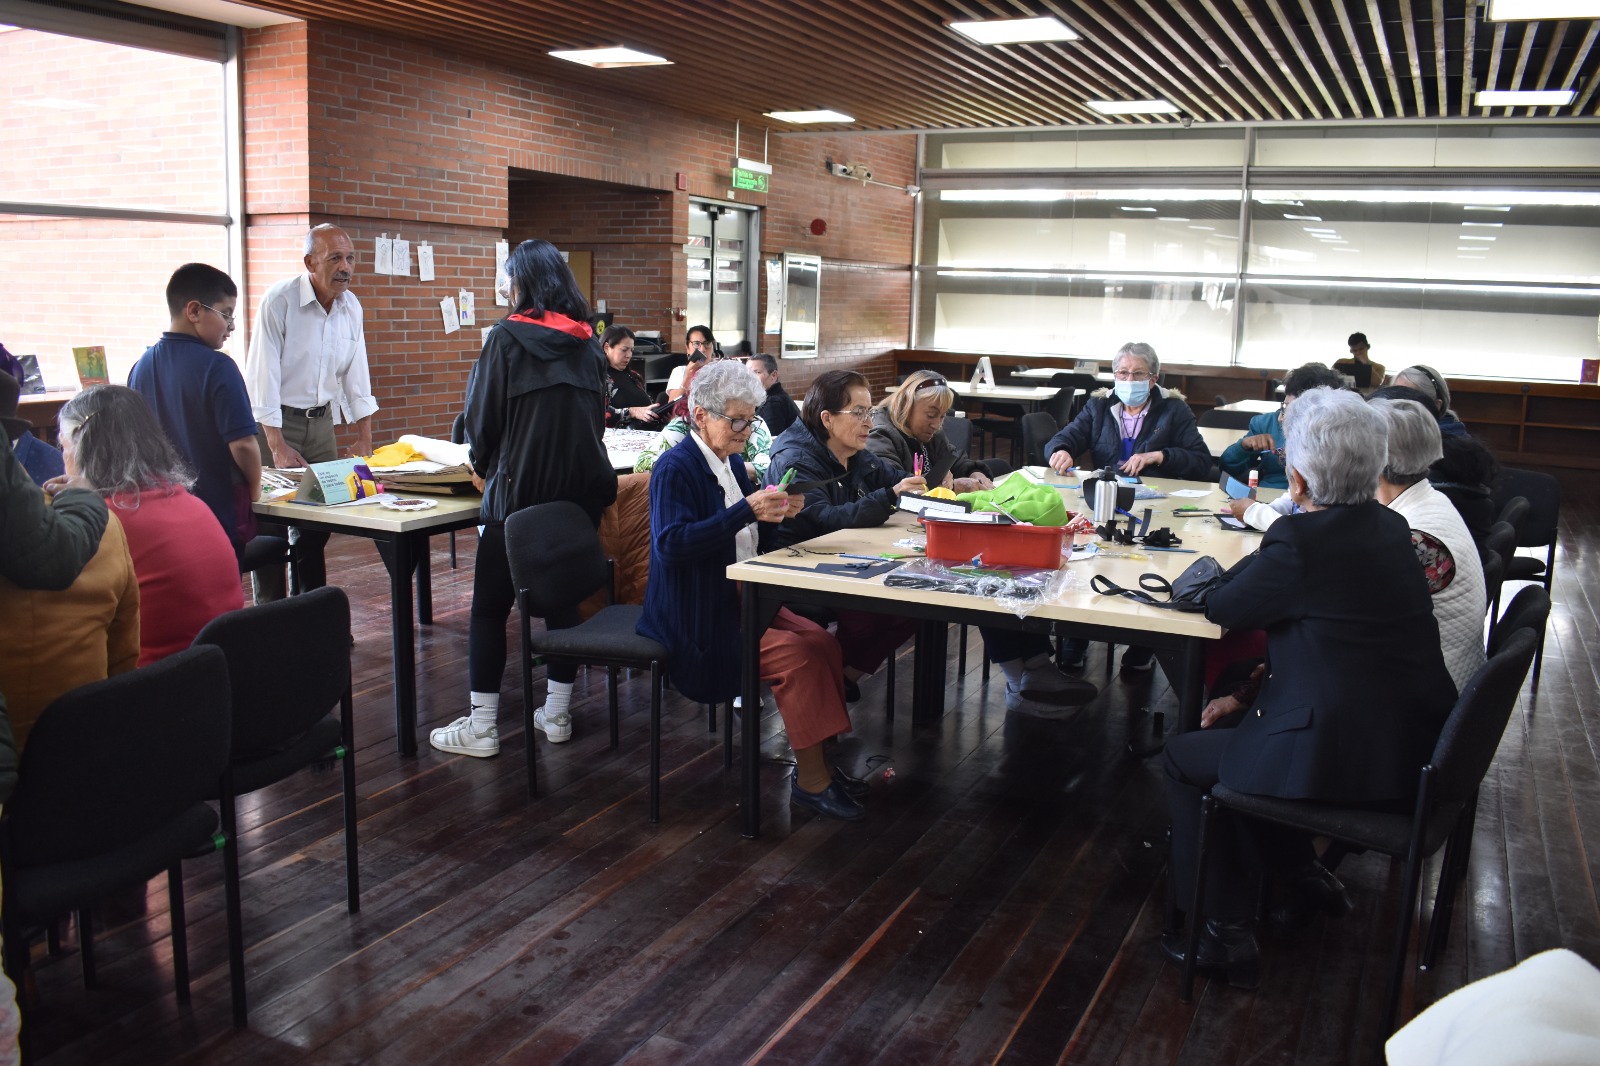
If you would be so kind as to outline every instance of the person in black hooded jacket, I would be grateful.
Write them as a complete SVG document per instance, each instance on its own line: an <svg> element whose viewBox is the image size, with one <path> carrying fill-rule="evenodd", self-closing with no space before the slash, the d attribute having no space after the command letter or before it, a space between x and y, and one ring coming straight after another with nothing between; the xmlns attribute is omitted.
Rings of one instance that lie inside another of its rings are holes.
<svg viewBox="0 0 1600 1066"><path fill-rule="evenodd" d="M506 660L505 626L515 597L505 550L503 524L510 514L533 505L563 500L577 503L598 526L601 514L617 497L616 476L602 441L607 399L606 362L587 319L588 307L559 251L547 241L529 239L514 249L506 264L514 312L492 328L467 386L465 425L475 483L484 491L469 630L470 713L429 735L435 749L485 758L498 753L497 716L500 683ZM571 739L570 695L577 668L566 663L547 667L548 699L535 715L535 725L553 743ZM547 629L571 628L581 621L576 606L545 619Z"/></svg>

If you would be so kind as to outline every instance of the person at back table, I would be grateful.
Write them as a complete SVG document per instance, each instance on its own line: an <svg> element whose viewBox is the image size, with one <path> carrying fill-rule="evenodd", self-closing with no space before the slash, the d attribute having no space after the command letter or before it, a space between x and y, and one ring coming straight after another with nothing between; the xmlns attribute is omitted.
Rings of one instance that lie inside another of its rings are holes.
<svg viewBox="0 0 1600 1066"><path fill-rule="evenodd" d="M769 353L758 353L748 358L747 364L757 377L765 391L765 399L756 411L774 436L782 433L799 418L799 408L779 380L778 360Z"/></svg>
<svg viewBox="0 0 1600 1066"><path fill-rule="evenodd" d="M1147 343L1131 342L1120 348L1113 362L1114 390L1094 392L1076 418L1049 440L1044 450L1051 469L1063 474L1076 467L1113 467L1125 474L1208 481L1213 459L1197 428L1195 417L1179 393L1159 388L1160 360L1154 349ZM1083 667L1088 641L1082 638L1064 639L1059 662L1062 669L1075 670ZM1129 647L1121 657L1124 672L1148 672L1154 668L1153 650L1145 647Z"/></svg>
<svg viewBox="0 0 1600 1066"><path fill-rule="evenodd" d="M1277 411L1255 415L1250 420L1244 437L1224 450L1218 461L1221 470L1242 482L1247 481L1252 464L1257 469L1260 487L1282 489L1288 487L1282 455L1284 445L1283 422L1292 403L1309 389L1321 387L1343 388L1343 375L1319 362L1312 362L1297 368L1287 375L1284 386L1285 394L1284 402Z"/></svg>
<svg viewBox="0 0 1600 1066"><path fill-rule="evenodd" d="M1358 390L1369 391L1384 384L1385 367L1370 360L1369 355L1370 347L1366 334L1358 332L1350 335L1347 340L1349 357L1334 362L1334 369L1352 378L1355 386Z"/></svg>
<svg viewBox="0 0 1600 1066"><path fill-rule="evenodd" d="M159 425L193 475L192 494L210 510L237 556L256 533L256 524L249 505L260 498L262 460L255 419L243 377L235 361L220 351L234 330L238 288L225 272L204 263L189 263L175 270L165 290L171 328L137 360L129 376L129 387L144 398ZM282 597L280 567L277 583L257 588L261 599Z"/></svg>
<svg viewBox="0 0 1600 1066"><path fill-rule="evenodd" d="M139 587L141 614L138 666L144 666L188 647L201 628L215 617L244 606L235 550L205 503L187 491L193 478L140 394L129 388L102 384L82 391L64 406L59 416L67 473L60 483L99 491L123 526Z"/></svg>
<svg viewBox="0 0 1600 1066"><path fill-rule="evenodd" d="M277 468L295 468L339 458L334 426L339 423L354 424L355 438L348 455L365 456L372 453L371 416L379 409L371 389L361 303L350 290L357 257L349 234L337 226L322 223L307 232L304 248L305 273L277 282L266 291L258 310L245 376L254 415L261 427L261 454ZM321 587L326 581L323 553L327 533L290 527L290 540L295 546L295 562L301 589Z"/></svg>
<svg viewBox="0 0 1600 1066"><path fill-rule="evenodd" d="M0 424L4 425L10 448L36 484L41 485L64 472L63 460L60 451L33 435L31 422L18 416L21 381L4 368L0 366Z"/></svg>

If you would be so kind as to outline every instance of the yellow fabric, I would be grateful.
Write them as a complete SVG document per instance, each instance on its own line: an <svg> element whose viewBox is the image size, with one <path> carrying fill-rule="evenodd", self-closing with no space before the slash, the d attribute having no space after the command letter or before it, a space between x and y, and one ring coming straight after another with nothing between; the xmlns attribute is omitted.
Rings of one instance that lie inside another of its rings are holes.
<svg viewBox="0 0 1600 1066"><path fill-rule="evenodd" d="M398 466L405 463L424 459L425 457L410 445L403 443L395 443L378 448L367 460L369 466L383 468Z"/></svg>
<svg viewBox="0 0 1600 1066"><path fill-rule="evenodd" d="M17 749L22 750L32 725L51 702L76 687L136 668L139 653L139 589L123 527L113 511L98 550L70 588L60 592L22 589L0 576L0 617L5 619L6 639L0 642L0 690L5 693Z"/></svg>
<svg viewBox="0 0 1600 1066"><path fill-rule="evenodd" d="M953 491L942 486L938 486L926 492L924 495L931 498L946 499L955 499L956 495Z"/></svg>

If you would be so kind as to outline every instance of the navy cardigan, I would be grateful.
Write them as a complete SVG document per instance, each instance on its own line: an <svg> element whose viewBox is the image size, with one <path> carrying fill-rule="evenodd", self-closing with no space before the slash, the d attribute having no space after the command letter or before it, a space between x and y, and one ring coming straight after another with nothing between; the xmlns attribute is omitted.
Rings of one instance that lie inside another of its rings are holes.
<svg viewBox="0 0 1600 1066"><path fill-rule="evenodd" d="M740 693L740 603L734 582L726 577L726 568L735 562L735 535L756 517L747 502L725 505L723 490L691 434L658 458L651 471L649 494L652 539L649 578L638 633L664 645L669 651L672 683L686 697L698 703L726 702ZM730 464L735 478L745 496L756 490L746 476L743 461Z"/></svg>

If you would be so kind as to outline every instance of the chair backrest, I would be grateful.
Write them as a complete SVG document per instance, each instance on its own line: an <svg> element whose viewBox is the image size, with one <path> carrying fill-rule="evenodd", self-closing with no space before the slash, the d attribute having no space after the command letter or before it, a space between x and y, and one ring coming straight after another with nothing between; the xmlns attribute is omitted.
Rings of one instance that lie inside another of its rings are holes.
<svg viewBox="0 0 1600 1066"><path fill-rule="evenodd" d="M507 556L514 585L529 614L540 617L578 604L606 584L609 572L597 530L584 509L569 501L557 501L521 509L507 518L504 531Z"/></svg>
<svg viewBox="0 0 1600 1066"><path fill-rule="evenodd" d="M459 444L467 443L465 431L465 414L461 413L456 416L452 423L450 435L450 439L452 443Z"/></svg>
<svg viewBox="0 0 1600 1066"><path fill-rule="evenodd" d="M1197 417L1197 425L1201 428L1248 429L1253 414L1249 411L1225 410L1214 408L1206 411Z"/></svg>
<svg viewBox="0 0 1600 1066"><path fill-rule="evenodd" d="M966 454L970 452L973 426L970 419L962 417L951 417L945 419L941 430L956 454Z"/></svg>
<svg viewBox="0 0 1600 1066"><path fill-rule="evenodd" d="M1489 768L1533 658L1537 637L1527 629L1519 629L1508 637L1498 653L1473 675L1462 689L1438 739L1431 762L1435 770L1435 802L1443 804L1465 802L1475 791Z"/></svg>
<svg viewBox="0 0 1600 1066"><path fill-rule="evenodd" d="M1482 546L1484 555L1491 551L1500 555L1502 562L1508 561L1516 551L1516 530L1509 522L1495 522L1484 536Z"/></svg>
<svg viewBox="0 0 1600 1066"><path fill-rule="evenodd" d="M228 706L229 679L225 656L217 648L191 647L148 666L74 689L48 705L34 726L22 753L16 790L5 806L13 864L23 868L93 858L149 835L215 792L228 760L231 725Z"/></svg>
<svg viewBox="0 0 1600 1066"><path fill-rule="evenodd" d="M1496 522L1505 522L1516 528L1518 523L1524 520L1531 506L1526 497L1514 496L1504 502L1496 517Z"/></svg>
<svg viewBox="0 0 1600 1066"><path fill-rule="evenodd" d="M1491 494L1502 512L1513 497L1521 496L1528 500L1529 508L1516 525L1516 546L1521 547L1539 547L1552 545L1556 542L1561 496L1559 482L1551 475L1541 472L1508 467L1502 467Z"/></svg>
<svg viewBox="0 0 1600 1066"><path fill-rule="evenodd" d="M1022 420L1022 443L1025 465L1045 465L1044 448L1060 427L1056 418L1046 411L1027 413Z"/></svg>
<svg viewBox="0 0 1600 1066"><path fill-rule="evenodd" d="M1485 583L1487 609L1492 610L1503 585L1505 572L1505 558L1495 550L1485 548L1479 555Z"/></svg>
<svg viewBox="0 0 1600 1066"><path fill-rule="evenodd" d="M1534 584L1523 587L1512 600L1496 623L1488 647L1488 654L1492 656L1500 652L1513 634L1520 630L1527 630L1538 636L1544 631L1551 608L1551 602L1548 594L1541 585Z"/></svg>
<svg viewBox="0 0 1600 1066"><path fill-rule="evenodd" d="M325 586L304 594L228 612L211 621L197 635L193 644L219 647L226 657L232 696L232 758L251 758L283 749L327 716L350 686L350 604L343 589Z"/></svg>

